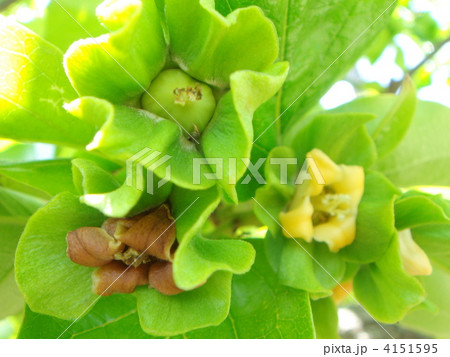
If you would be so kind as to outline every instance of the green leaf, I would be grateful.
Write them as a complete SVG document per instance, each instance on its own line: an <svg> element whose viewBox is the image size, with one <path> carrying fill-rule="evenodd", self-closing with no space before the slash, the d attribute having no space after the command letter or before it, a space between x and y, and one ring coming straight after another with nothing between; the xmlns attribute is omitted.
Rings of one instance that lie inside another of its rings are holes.
<svg viewBox="0 0 450 357"><path fill-rule="evenodd" d="M72 180L71 165L70 160L59 159L61 160L52 160L17 163L10 163L4 164L0 163L0 175L8 177L8 178L26 185L40 190L52 196L63 191L69 191L75 193L75 188Z"/></svg>
<svg viewBox="0 0 450 357"><path fill-rule="evenodd" d="M123 294L106 297L102 297L89 313L78 320L71 326L72 322L45 315L37 314L27 307L25 311L25 317L18 337L21 339L51 339L60 338L81 339L128 338L132 339L147 338L152 338L143 332L140 325L136 307L136 302L134 296ZM41 326L45 326L44 330Z"/></svg>
<svg viewBox="0 0 450 357"><path fill-rule="evenodd" d="M8 188L0 187L0 190L2 199L0 202L0 215L4 217L10 216L19 220L15 223L19 223L21 218L28 217L38 209L45 201L38 198L9 189Z"/></svg>
<svg viewBox="0 0 450 357"><path fill-rule="evenodd" d="M415 225L410 229L415 242L425 251L432 264L432 274L429 276L418 277L426 291L427 297L426 301L434 306L435 310L427 309L418 309L408 314L402 322L404 326L428 335L440 338L448 338L450 335L450 327L449 320L450 314L447 298L450 287L450 231L448 223L448 212L449 202L439 196L435 196L414 192L405 194L408 205L403 204L400 208L407 208L400 210L406 213L412 211L410 215L424 225ZM414 221L402 220L402 224L414 223ZM423 212L424 219L417 213ZM400 211L399 207L396 207L396 211ZM403 201L400 198L398 202Z"/></svg>
<svg viewBox="0 0 450 357"><path fill-rule="evenodd" d="M316 260L314 267L316 277L320 283L324 288L331 289L335 288L338 284L338 282L342 281L344 276L346 267L345 262L340 254L333 253L329 251L328 247L325 243L313 242L313 255Z"/></svg>
<svg viewBox="0 0 450 357"><path fill-rule="evenodd" d="M110 160L98 154L93 153L85 150L86 149L79 150L72 148L66 147L62 148L57 146L55 154L57 158L62 158L73 159L77 158L86 159L96 162L101 167L105 170L109 172L119 172L123 167L118 163Z"/></svg>
<svg viewBox="0 0 450 357"><path fill-rule="evenodd" d="M52 43L64 51L75 41L88 36L97 36L103 33L104 29L100 24L95 15L95 8L104 0L91 0L87 1L73 0L57 0L59 2L51 1L46 8L43 17L43 28L40 34L43 38Z"/></svg>
<svg viewBox="0 0 450 357"><path fill-rule="evenodd" d="M339 339L338 330L338 319L337 308L335 303L331 297L325 298L311 301L312 312L314 319L314 326L317 339Z"/></svg>
<svg viewBox="0 0 450 357"><path fill-rule="evenodd" d="M307 120L299 122L288 131L284 140L285 144L293 148L298 158L304 158L309 151L315 148L321 149L335 162L341 164L365 166L366 167L373 163L376 158L376 149L365 127L366 123L374 118L373 114L355 113L339 113L335 114L323 113L321 114L313 115Z"/></svg>
<svg viewBox="0 0 450 357"><path fill-rule="evenodd" d="M300 239L287 238L281 235L279 235L270 242L271 237L265 237L268 241L266 245L268 254L279 254L278 257L272 258L278 260L278 268L277 270L280 282L284 285L303 290L312 293L315 298L325 297L331 295L333 289L342 278L345 270L345 263L339 255L330 252L324 244L315 242L307 243ZM281 245L276 251L272 250L273 245Z"/></svg>
<svg viewBox="0 0 450 357"><path fill-rule="evenodd" d="M255 5L260 6L264 12L275 24L280 40L280 60L289 61L292 65L289 76L278 96L277 110L272 121L282 114L280 119L284 127L292 120L298 119L316 104L322 95L331 87L333 83L349 69L363 53L372 42L376 35L385 25L395 5L395 1L389 0L363 1L353 0L334 0L326 3L326 6L318 6L315 0L230 0L216 3L223 14L240 7Z"/></svg>
<svg viewBox="0 0 450 357"><path fill-rule="evenodd" d="M243 160L250 158L253 139L253 132L252 121L255 110L274 95L281 86L287 74L288 64L284 62L272 65L265 71L260 73L247 70L238 71L231 75L231 90L221 98L215 113L208 126L203 133L201 141L203 151L207 159L223 158L223 176L219 177L221 185L233 201L237 202L237 194L235 190L235 183L244 174L247 165ZM235 159L236 169L229 161Z"/></svg>
<svg viewBox="0 0 450 357"><path fill-rule="evenodd" d="M403 83L400 93L396 96L391 94L385 94L371 97L359 98L351 102L332 110L331 112L345 113L364 112L376 115L376 118L366 124L368 131L376 146L379 158L383 158L398 146L407 133L414 116L417 102L414 84L408 76Z"/></svg>
<svg viewBox="0 0 450 357"><path fill-rule="evenodd" d="M217 207L219 205L221 197L220 193L217 187L215 186L207 190L195 191L183 189L175 186L170 198L172 213L173 216L176 220L176 229L177 239L180 243L186 240L190 240L194 235L200 231L206 221Z"/></svg>
<svg viewBox="0 0 450 357"><path fill-rule="evenodd" d="M254 176L253 175L248 168L238 182L236 186L236 191L238 195L238 201L243 202L247 201L254 197L258 188L262 187L263 184L258 182L256 179L252 179L248 183L247 180L247 176L249 175L251 179ZM255 143L252 148L250 159L251 163L256 165L260 159L266 159L269 152ZM259 173L264 176L263 168L262 167L258 169Z"/></svg>
<svg viewBox="0 0 450 357"><path fill-rule="evenodd" d="M265 257L264 250L264 242L257 240L249 240L257 251L255 263L250 271L246 274L233 277L231 306L229 316L220 326L196 330L185 334L189 338L310 338L314 337L310 303L307 292L286 287L280 284L275 273L271 269Z"/></svg>
<svg viewBox="0 0 450 357"><path fill-rule="evenodd" d="M201 191L192 191L175 187L170 199L172 206L172 213L176 220L177 239L180 244L175 254L173 270L175 283L181 288L187 290L192 289L206 281L210 275L219 270L231 271L235 274L241 274L249 270L254 260L254 252L251 246L246 242L226 239L216 240L205 239L197 234L220 202L221 195L216 187Z"/></svg>
<svg viewBox="0 0 450 357"><path fill-rule="evenodd" d="M397 235L395 234L391 244L385 255L374 263L362 267L356 275L354 279L354 292L357 299L377 321L388 323L394 323L399 321L415 306L423 301L425 293L417 279L407 274L403 269L399 251L399 245Z"/></svg>
<svg viewBox="0 0 450 357"><path fill-rule="evenodd" d="M62 193L57 196L45 206L37 211L30 219L22 235L18 245L16 256L16 279L27 303L34 312L47 314L64 319L76 318L85 313L96 298L92 291L91 268L81 266L74 263L67 257L66 252L67 247L66 236L68 232L83 226L100 226L104 219L102 215L94 209L81 204L75 195L68 193Z"/></svg>
<svg viewBox="0 0 450 357"><path fill-rule="evenodd" d="M281 228L279 222L279 215L285 208L289 202L289 198L286 197L281 193L273 186L268 184L258 189L256 192L254 207L255 214L260 221L268 227L269 231L274 234L281 233Z"/></svg>
<svg viewBox="0 0 450 357"><path fill-rule="evenodd" d="M0 72L2 76L0 83L0 136L25 141L47 142L71 146L85 146L92 138L95 132L89 125L68 114L62 107L65 100L73 98L74 94L63 71L61 53L57 48L43 40L23 26L17 24L6 18L0 18Z"/></svg>
<svg viewBox="0 0 450 357"><path fill-rule="evenodd" d="M445 186L450 186L450 175L448 175L448 168L450 160L450 142L448 139L448 133L450 130L450 109L438 103L419 101L417 106L416 113L414 117L409 130L404 139L396 149L385 158L375 165L376 169L383 172L392 182L399 186L406 187L420 185Z"/></svg>
<svg viewBox="0 0 450 357"><path fill-rule="evenodd" d="M441 269L438 265L433 265L433 272L431 276L421 277L421 281L427 293L427 299L438 308L437 312L426 309L418 309L409 313L401 322L401 325L411 329L436 338L450 338L450 313L448 301L448 297L450 293L450 277L449 270Z"/></svg>
<svg viewBox="0 0 450 357"><path fill-rule="evenodd" d="M80 194L100 193L112 191L119 187L119 184L115 178L109 173L103 169L96 163L94 161L83 159L74 159L72 162L72 167L74 184Z"/></svg>
<svg viewBox="0 0 450 357"><path fill-rule="evenodd" d="M439 195L431 195L415 191L409 191L398 199L395 203L395 214L396 226L398 230L432 224L450 224L450 202Z"/></svg>
<svg viewBox="0 0 450 357"><path fill-rule="evenodd" d="M20 312L23 308L24 303L23 298L15 282L14 267L14 259L17 243L28 218L31 214L43 204L42 201L31 196L8 189L0 187L0 228L2 233L0 236L0 243L2 247L0 254L0 294L2 297L2 303L0 307L0 319Z"/></svg>
<svg viewBox="0 0 450 357"><path fill-rule="evenodd" d="M170 296L164 295L153 289L149 289L145 287L138 288L135 293L137 300L137 307L142 328L146 332L158 336L171 336L184 333L193 329L205 327L219 324L227 317L230 305L231 293L231 280L232 274L228 272L217 272L202 286L193 290Z"/></svg>
<svg viewBox="0 0 450 357"><path fill-rule="evenodd" d="M17 286L15 279L15 275L13 265L13 261L11 264L11 268L4 276L3 273L0 277L0 293L2 297L2 306L0 309L0 319L4 320L3 319L11 315L14 315L19 313L23 310L24 306L24 300L22 295L20 291ZM14 252L10 255L14 256Z"/></svg>
<svg viewBox="0 0 450 357"><path fill-rule="evenodd" d="M391 29L388 22L386 27L382 29L378 35L377 35L372 43L368 48L364 55L368 58L371 64L374 64L379 57L380 57L385 49L392 41L394 34L395 36L395 31ZM392 23L392 16L390 21Z"/></svg>
<svg viewBox="0 0 450 357"><path fill-rule="evenodd" d="M279 146L272 149L267 157L264 169L266 181L270 184L276 186L277 190L286 195L287 199L288 198L292 197L294 193L294 189L293 187L298 174L298 166L302 164L297 161L297 158L293 149L289 147L285 146ZM296 164L287 165L286 177L280 177L281 171L279 164L271 162L275 159L295 159Z"/></svg>
<svg viewBox="0 0 450 357"><path fill-rule="evenodd" d="M274 62L278 55L278 40L275 28L273 24L258 7L253 6L235 11L224 17L214 9L214 1L186 0L175 0L166 2L165 12L172 56L179 66L193 77L218 87L227 88L230 82L230 75L237 71L244 70L263 71Z"/></svg>
<svg viewBox="0 0 450 357"><path fill-rule="evenodd" d="M364 193L358 208L358 214L356 224L356 234L354 242L341 250L341 254L347 259L353 262L366 263L376 261L382 257L391 244L392 238L395 231L394 220L394 210L393 206L394 200L399 191L382 175L376 172L366 170L365 174Z"/></svg>
<svg viewBox="0 0 450 357"><path fill-rule="evenodd" d="M83 195L80 199L82 203L95 208L107 216L120 218L127 216L132 216L162 204L168 197L173 186L169 184L164 185L161 189L155 190L153 194L149 194L133 187L129 186L126 183L115 190L105 193L89 194Z"/></svg>
<svg viewBox="0 0 450 357"><path fill-rule="evenodd" d="M91 38L77 41L69 48L64 57L64 61L67 74L73 86L81 96L93 96L110 100L114 103L123 103L141 94L149 85L152 79L160 72L164 65L166 57L166 48L157 8L153 0L145 1L129 1L111 0L103 2L97 9L97 15L101 21L110 32L97 38Z"/></svg>
<svg viewBox="0 0 450 357"><path fill-rule="evenodd" d="M53 145L49 144L33 143L35 144L27 143L14 143L0 151L0 161L7 162L24 162L55 159L55 154L54 152L56 148Z"/></svg>
<svg viewBox="0 0 450 357"><path fill-rule="evenodd" d="M311 293L327 296L331 294L330 290L324 288L320 283L314 273L314 266L315 262L312 260L313 254L311 247L313 246L299 240L289 239L282 236L272 238L277 241L273 243L283 247L278 249L282 252L278 258L278 269L277 269L280 282L284 285L298 289L305 290ZM268 248L268 254L270 254L270 250Z"/></svg>
<svg viewBox="0 0 450 357"><path fill-rule="evenodd" d="M415 242L423 249L424 249L429 258L439 267L444 269L450 272L450 230L448 224L437 224L435 225L428 225L412 228L411 231Z"/></svg>
<svg viewBox="0 0 450 357"><path fill-rule="evenodd" d="M95 127L98 131L94 139L88 146L88 150L96 150L113 158L125 161L130 158L151 143L150 148L154 150L163 151L168 147L173 139L180 131L176 124L167 120L163 120L145 111L139 110L126 106L113 105L105 100L92 97L84 97L78 99L67 105L67 109L75 116Z"/></svg>
<svg viewBox="0 0 450 357"><path fill-rule="evenodd" d="M170 165L172 170L170 179L174 184L186 189L195 190L203 190L211 187L217 184L216 179L210 179L205 175L208 174L214 176L210 166L204 156L200 147L185 138L183 134L179 131L177 136L169 145L165 154L172 158L164 164L155 168L155 173L159 178L164 178L168 165ZM201 164L197 174L195 166L199 163ZM147 166L151 167L152 163Z"/></svg>
<svg viewBox="0 0 450 357"><path fill-rule="evenodd" d="M273 97L256 110L253 123L254 129L254 137L256 138L256 142L254 144L254 149L257 145L261 150L270 151L274 147L280 144L280 134L277 129L278 129L277 125L271 125L276 117L277 107L277 97Z"/></svg>
<svg viewBox="0 0 450 357"><path fill-rule="evenodd" d="M165 184L161 188L157 187L157 182L153 181L152 193L148 193L143 190L147 188L147 173L143 173L140 189L130 186L127 181L121 185L110 173L104 170L96 163L90 160L82 159L74 159L72 161L75 184L82 195L79 200L85 204L95 208L107 216L112 217L122 217L137 214L154 207L164 202L168 197L173 186L169 183Z"/></svg>
<svg viewBox="0 0 450 357"><path fill-rule="evenodd" d="M184 239L176 251L173 266L173 274L176 285L180 288L186 290L190 290L195 288L207 280L211 275L217 271L227 271L236 274L242 274L247 272L251 267L255 258L255 252L251 245L244 241L225 239L211 240L197 235L188 240Z"/></svg>

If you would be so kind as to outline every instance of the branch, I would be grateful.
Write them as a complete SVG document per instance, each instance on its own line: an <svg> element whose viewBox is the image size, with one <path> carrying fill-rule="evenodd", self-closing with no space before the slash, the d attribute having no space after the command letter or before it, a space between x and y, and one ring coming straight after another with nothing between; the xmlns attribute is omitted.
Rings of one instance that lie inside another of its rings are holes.
<svg viewBox="0 0 450 357"><path fill-rule="evenodd" d="M388 88L387 87L387 92L390 92L395 93L400 86L404 79L408 76L412 77L417 70L421 68L424 64L434 57L439 50L448 42L450 41L450 37L447 38L439 43L434 45L434 49L432 52L425 56L425 58L418 64L407 72L404 76L402 80L398 81L391 81Z"/></svg>

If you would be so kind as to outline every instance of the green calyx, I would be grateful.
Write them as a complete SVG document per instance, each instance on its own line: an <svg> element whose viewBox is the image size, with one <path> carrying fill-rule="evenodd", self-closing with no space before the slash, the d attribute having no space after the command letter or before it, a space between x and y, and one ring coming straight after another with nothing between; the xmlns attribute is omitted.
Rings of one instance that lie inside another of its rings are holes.
<svg viewBox="0 0 450 357"><path fill-rule="evenodd" d="M162 72L153 80L148 90L142 97L141 104L144 109L161 117L174 121L182 127L187 133L201 133L211 118L214 112L216 104L213 92L209 86L197 81L179 69L170 69Z"/></svg>

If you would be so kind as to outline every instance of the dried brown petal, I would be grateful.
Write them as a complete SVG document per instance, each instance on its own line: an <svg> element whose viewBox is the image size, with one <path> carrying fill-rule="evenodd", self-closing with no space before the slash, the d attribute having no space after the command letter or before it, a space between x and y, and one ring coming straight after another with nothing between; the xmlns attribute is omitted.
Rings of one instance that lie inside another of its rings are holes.
<svg viewBox="0 0 450 357"><path fill-rule="evenodd" d="M94 293L98 295L107 296L117 293L132 293L137 286L148 284L148 265L141 265L136 268L132 266L128 266L121 262L115 261L103 266L94 272L92 276Z"/></svg>
<svg viewBox="0 0 450 357"><path fill-rule="evenodd" d="M97 227L82 227L68 233L66 237L67 243L68 245L67 254L74 263L90 267L100 267L112 261L115 254L123 250L124 246L123 244L115 239L102 229Z"/></svg>
<svg viewBox="0 0 450 357"><path fill-rule="evenodd" d="M109 218L103 223L101 228L105 230L108 234L114 237L118 222L119 222L119 218Z"/></svg>
<svg viewBox="0 0 450 357"><path fill-rule="evenodd" d="M180 289L175 285L173 278L173 268L172 263L168 262L156 262L151 265L148 274L149 286L156 289L161 293L167 295L175 295L184 291Z"/></svg>
<svg viewBox="0 0 450 357"><path fill-rule="evenodd" d="M116 237L116 238L123 234L130 228L139 220L147 214L143 213L133 217L127 218L109 218L102 224L102 228L112 236Z"/></svg>
<svg viewBox="0 0 450 357"><path fill-rule="evenodd" d="M158 258L164 260L173 260L173 254L172 247L175 241L176 235L174 221L167 206L166 205L162 205L141 218L123 234L117 237L120 241L136 250Z"/></svg>

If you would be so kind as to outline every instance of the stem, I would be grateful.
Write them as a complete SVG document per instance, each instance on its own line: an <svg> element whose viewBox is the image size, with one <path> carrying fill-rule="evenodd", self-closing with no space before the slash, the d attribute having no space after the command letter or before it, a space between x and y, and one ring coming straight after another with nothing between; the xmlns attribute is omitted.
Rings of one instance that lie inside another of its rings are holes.
<svg viewBox="0 0 450 357"><path fill-rule="evenodd" d="M386 92L390 92L395 93L405 78L408 76L412 77L416 71L420 69L424 64L434 57L439 50L448 42L450 41L450 36L438 44L434 44L434 50L425 57L421 62L411 69L405 74L403 79L399 81L391 81L391 82Z"/></svg>

